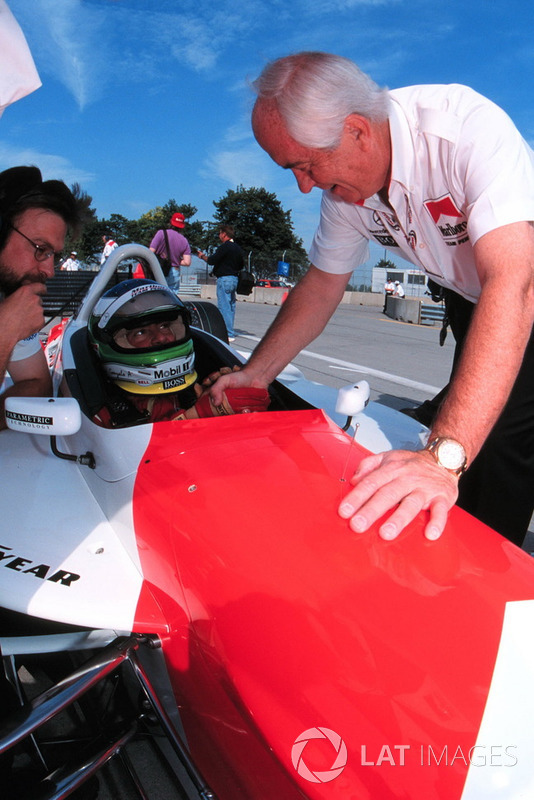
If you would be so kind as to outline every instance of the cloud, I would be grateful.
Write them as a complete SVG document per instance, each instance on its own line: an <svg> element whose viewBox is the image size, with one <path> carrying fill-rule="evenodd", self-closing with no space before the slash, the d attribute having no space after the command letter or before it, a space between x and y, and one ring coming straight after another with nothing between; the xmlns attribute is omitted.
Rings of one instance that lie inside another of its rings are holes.
<svg viewBox="0 0 534 800"><path fill-rule="evenodd" d="M103 76L102 57L107 40L104 11L95 9L80 0L32 0L30 5L23 0L9 0L12 10L24 31L40 73L52 75L69 90L81 110L98 97Z"/></svg>
<svg viewBox="0 0 534 800"><path fill-rule="evenodd" d="M76 183L84 185L95 180L94 174L75 168L65 157L40 152L31 148L21 149L0 140L0 171L16 165L34 165L40 168L45 180L54 179L62 180L69 185Z"/></svg>
<svg viewBox="0 0 534 800"><path fill-rule="evenodd" d="M186 2L176 11L176 3L169 0L160 0L155 9L147 10L146 3L96 2L88 0L10 0L10 6L25 34L40 73L44 77L51 75L66 87L81 110L101 99L111 87L140 85L168 81L170 65L178 63L199 74L217 77L217 65L237 43L248 37L258 24L257 15L264 18L268 5L262 0L251 0L236 12L234 3L229 0L220 0L215 9L210 0L199 0L188 7Z"/></svg>
<svg viewBox="0 0 534 800"><path fill-rule="evenodd" d="M269 178L270 169L257 145L252 144L237 148L223 148L210 154L204 162L200 170L200 176L210 179L216 178L231 187L242 185L247 187L256 186L263 186Z"/></svg>
<svg viewBox="0 0 534 800"><path fill-rule="evenodd" d="M199 0L193 13L186 13L182 8L179 14L162 14L158 26L158 34L163 45L167 44L175 59L186 64L191 69L199 73L214 72L219 60L224 60L232 46L251 36L259 24L259 18L265 9L265 4L261 2L248 2L240 6L239 12L235 12L235 2L218 2L215 7L212 3Z"/></svg>

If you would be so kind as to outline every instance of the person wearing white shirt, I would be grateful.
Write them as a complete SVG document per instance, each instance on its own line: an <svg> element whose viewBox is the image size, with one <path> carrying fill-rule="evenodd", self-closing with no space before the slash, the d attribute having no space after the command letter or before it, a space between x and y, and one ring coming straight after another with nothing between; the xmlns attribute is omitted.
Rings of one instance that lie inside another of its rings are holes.
<svg viewBox="0 0 534 800"><path fill-rule="evenodd" d="M386 313L387 305L387 300L389 296L394 296L395 292L395 284L392 279L388 278L384 285L384 291L385 295L384 300L383 313Z"/></svg>
<svg viewBox="0 0 534 800"><path fill-rule="evenodd" d="M102 266L109 256L119 245L107 234L102 235L102 240L104 244L103 250L101 256L100 263Z"/></svg>
<svg viewBox="0 0 534 800"><path fill-rule="evenodd" d="M62 263L60 267L60 271L78 271L80 268L80 263L77 259L77 251L72 251L67 259Z"/></svg>
<svg viewBox="0 0 534 800"><path fill-rule="evenodd" d="M403 298L405 297L405 293L404 289L402 285L399 281L395 281L395 290L394 294L398 297Z"/></svg>
<svg viewBox="0 0 534 800"><path fill-rule="evenodd" d="M215 402L224 388L236 385L266 386L321 331L339 303L354 267L366 261L370 239L411 261L452 294L473 304L472 319L461 335L460 354L448 392L433 422L428 445L418 452L391 451L363 459L338 510L355 532L364 532L386 513L378 535L393 540L421 510L429 511L424 531L429 540L442 535L450 508L456 502L519 545L525 536L534 506L534 265L534 155L508 116L492 102L465 86L416 86L390 91L381 89L350 60L325 53L302 53L280 59L267 66L255 85L258 95L252 119L256 139L278 165L293 172L302 193L317 187L323 190L320 222L310 252L311 267L292 292L242 372L221 378L211 389Z"/></svg>

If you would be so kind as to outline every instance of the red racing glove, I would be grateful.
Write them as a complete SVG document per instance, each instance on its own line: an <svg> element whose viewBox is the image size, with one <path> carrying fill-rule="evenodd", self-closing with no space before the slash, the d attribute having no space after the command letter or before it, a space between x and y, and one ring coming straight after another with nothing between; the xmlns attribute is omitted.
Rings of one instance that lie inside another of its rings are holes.
<svg viewBox="0 0 534 800"><path fill-rule="evenodd" d="M199 418L266 411L271 400L266 390L257 388L245 387L243 388L227 389L223 394L223 401L220 406L215 406L208 392L202 395L192 408L188 409L185 413L186 418Z"/></svg>

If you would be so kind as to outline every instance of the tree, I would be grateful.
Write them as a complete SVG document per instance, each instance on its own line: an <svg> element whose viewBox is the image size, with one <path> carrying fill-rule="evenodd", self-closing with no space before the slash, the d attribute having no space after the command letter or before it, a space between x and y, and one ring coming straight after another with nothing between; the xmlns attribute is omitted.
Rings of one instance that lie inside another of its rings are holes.
<svg viewBox="0 0 534 800"><path fill-rule="evenodd" d="M395 270L399 268L396 264L389 259L383 258L376 263L375 267L378 268L382 268L391 270Z"/></svg>
<svg viewBox="0 0 534 800"><path fill-rule="evenodd" d="M301 239L295 235L291 218L291 211L285 211L274 193L270 193L266 189L254 187L247 189L240 185L236 190L228 190L225 196L213 203L216 209L214 216L216 224L205 232L205 245L219 245L218 234L218 225L227 224L234 226L236 239L247 257L250 253L252 267L259 276L266 276L276 272L277 264L285 253L285 260L291 264L292 274L295 278L299 277L309 264Z"/></svg>
<svg viewBox="0 0 534 800"><path fill-rule="evenodd" d="M186 226L183 232L190 244L193 253L198 249L205 250L219 246L218 231L221 224L231 224L236 232L236 239L243 249L247 260L250 253L252 267L259 277L268 276L276 273L278 261L285 260L291 264L290 277L297 280L310 265L301 239L295 235L290 211L284 211L276 195L262 188L246 189L240 185L236 190L229 190L224 197L214 202L215 210L214 221L191 221L197 212L197 207L186 203L179 204L172 197L163 205L149 210L135 221L114 212L108 219L98 219L95 210L91 208L92 198L77 186L86 221L83 230L71 247L77 251L79 259L90 263L99 264L103 245L102 237L106 232L120 245L133 242L148 246L157 230L169 227L172 215L177 211L184 215Z"/></svg>
<svg viewBox="0 0 534 800"><path fill-rule="evenodd" d="M178 204L175 199L169 199L165 205L154 208L144 214L136 221L137 229L137 241L148 246L153 237L158 230L170 227L170 219L175 212L183 213L186 223L186 228L182 231L188 240L192 248L197 248L201 246L203 238L203 232L202 223L197 221L191 222L191 218L197 213L197 208L190 204Z"/></svg>
<svg viewBox="0 0 534 800"><path fill-rule="evenodd" d="M92 251L85 234L86 230L91 228L92 224L96 221L96 212L92 205L93 200L91 196L81 188L80 184L74 183L71 187L72 193L76 199L81 222L81 230L77 232L74 237L70 231L66 238L64 249L65 254L76 250L79 260L85 260L90 256Z"/></svg>

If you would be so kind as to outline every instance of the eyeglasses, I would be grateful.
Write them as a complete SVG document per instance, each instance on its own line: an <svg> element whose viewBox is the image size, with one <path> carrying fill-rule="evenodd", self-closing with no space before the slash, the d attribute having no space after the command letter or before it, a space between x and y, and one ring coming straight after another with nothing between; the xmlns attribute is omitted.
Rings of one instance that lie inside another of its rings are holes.
<svg viewBox="0 0 534 800"><path fill-rule="evenodd" d="M116 331L113 335L113 339L118 346L125 349L147 349L153 346L156 347L160 345L183 341L186 335L186 328L181 315L175 319L154 323L150 323L129 329L122 328Z"/></svg>
<svg viewBox="0 0 534 800"><path fill-rule="evenodd" d="M39 262L43 262L52 257L54 258L54 263L57 265L64 255L61 251L57 252L53 250L50 246L44 246L36 243L14 226L10 225L11 229L16 232L29 242L34 249L34 257Z"/></svg>

